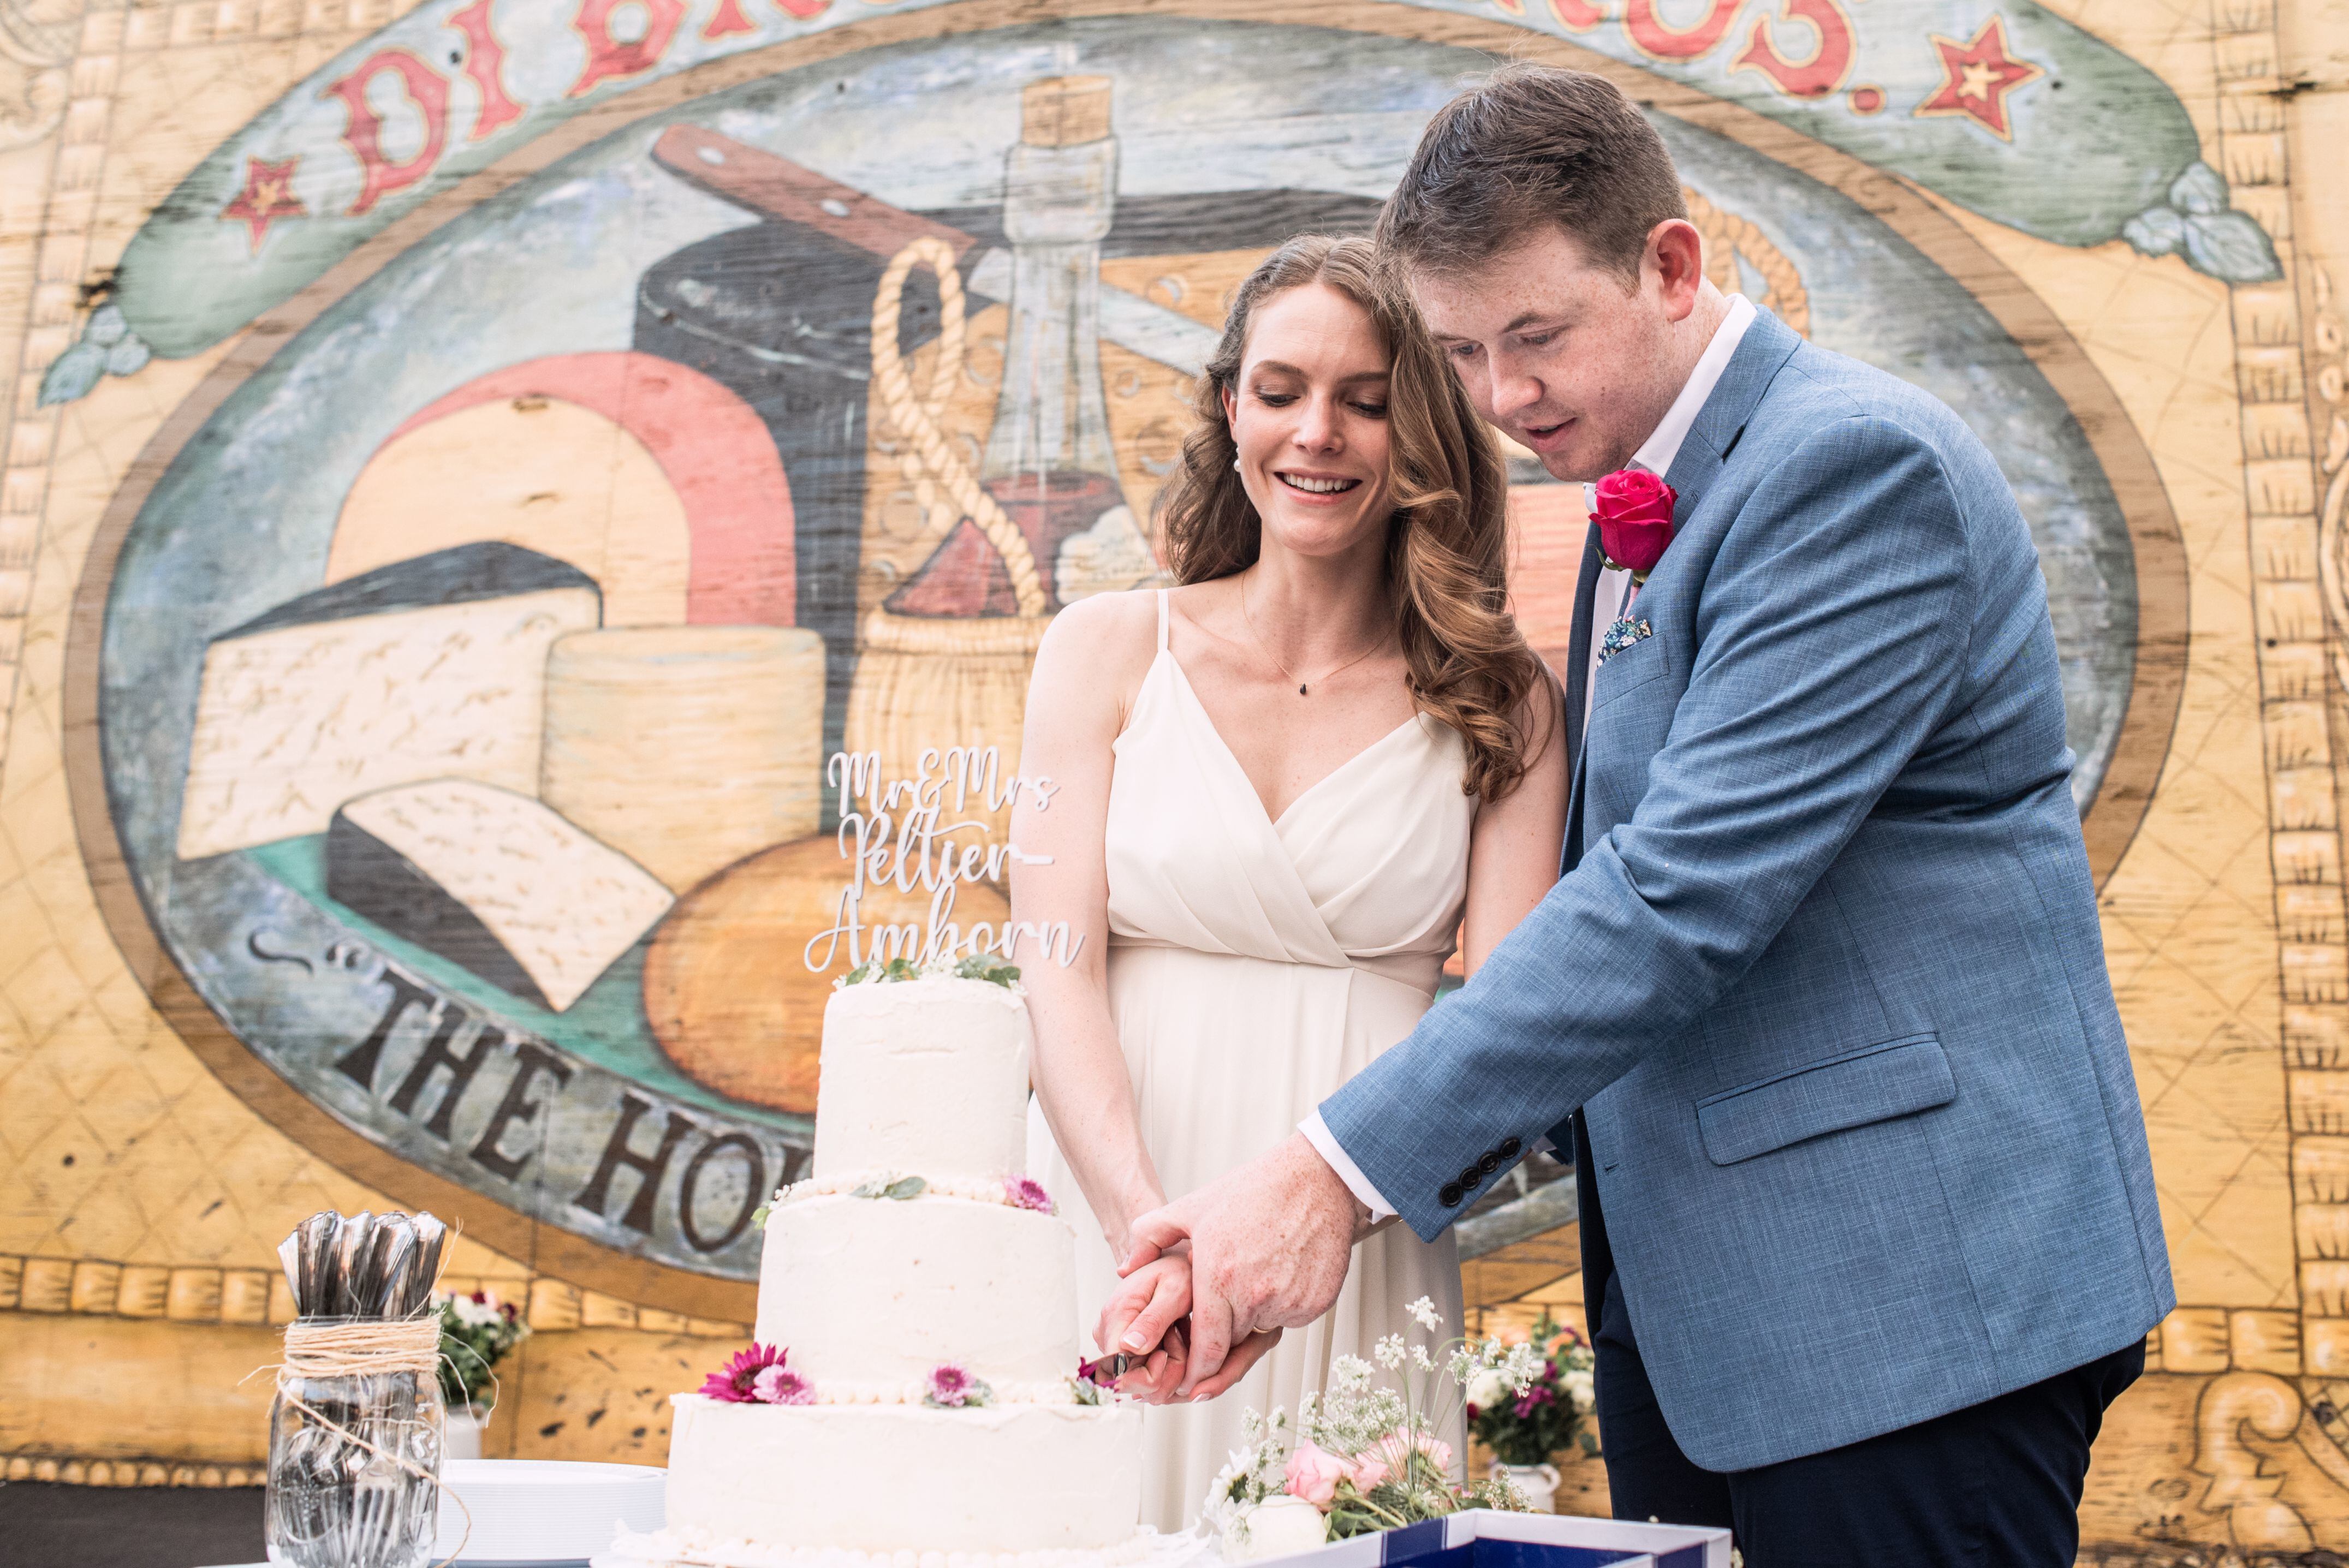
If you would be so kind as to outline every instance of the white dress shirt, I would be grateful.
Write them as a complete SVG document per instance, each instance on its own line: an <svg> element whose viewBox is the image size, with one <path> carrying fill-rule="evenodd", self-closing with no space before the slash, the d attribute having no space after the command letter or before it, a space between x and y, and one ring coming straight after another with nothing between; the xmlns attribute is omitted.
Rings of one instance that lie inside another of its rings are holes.
<svg viewBox="0 0 2349 1568"><path fill-rule="evenodd" d="M1680 393L1652 433L1635 452L1630 464L1661 476L1667 473L1686 438L1756 315L1755 307L1741 293L1728 296L1729 308ZM1586 671L1583 731L1587 737L1591 701L1606 628L1620 615L1631 584L1629 572L1603 568L1595 588L1591 614L1588 664ZM1317 1109L1299 1125L1301 1132L1360 1201L1368 1207L1374 1221L1392 1217L1397 1211L1382 1198L1328 1129Z"/></svg>

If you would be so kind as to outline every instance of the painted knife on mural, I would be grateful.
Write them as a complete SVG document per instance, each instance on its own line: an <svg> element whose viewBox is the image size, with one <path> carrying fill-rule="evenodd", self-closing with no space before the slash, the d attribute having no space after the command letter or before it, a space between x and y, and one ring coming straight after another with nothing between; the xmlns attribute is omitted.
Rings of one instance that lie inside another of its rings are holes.
<svg viewBox="0 0 2349 1568"><path fill-rule="evenodd" d="M1401 0L1565 40L1760 113L2004 225L2067 246L2126 242L2234 284L2279 276L2273 245L2251 215L2231 210L2226 181L2202 160L2198 132L2178 96L2145 66L2029 0ZM205 158L153 212L126 249L109 298L45 374L42 403L75 401L108 375L135 375L154 356L181 359L222 340L291 297L394 220L586 109L710 61L803 38L861 20L864 7L806 0L689 26L685 5L653 8L650 31L626 40L613 33L615 7L565 7L531 0L429 0L326 64ZM904 0L898 14L950 6L966 0Z"/></svg>
<svg viewBox="0 0 2349 1568"><path fill-rule="evenodd" d="M1012 296L1013 256L999 246L973 251L975 236L913 213L905 212L861 190L839 183L795 162L700 127L678 125L664 130L652 150L653 161L711 193L764 216L803 223L855 244L885 261L916 237L938 238L952 249L964 267L967 290L983 299L1007 303ZM1123 289L1103 284L1099 302L1101 336L1153 360L1194 375L1200 373L1217 345L1220 333Z"/></svg>

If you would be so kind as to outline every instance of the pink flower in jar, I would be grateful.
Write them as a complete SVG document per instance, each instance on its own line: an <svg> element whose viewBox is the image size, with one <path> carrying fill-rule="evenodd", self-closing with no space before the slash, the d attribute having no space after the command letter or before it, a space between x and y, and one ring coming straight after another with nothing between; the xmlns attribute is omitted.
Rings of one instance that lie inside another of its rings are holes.
<svg viewBox="0 0 2349 1568"><path fill-rule="evenodd" d="M1309 1440L1300 1441L1289 1455L1285 1470L1285 1491L1325 1511L1332 1505L1339 1482L1348 1477L1349 1468L1346 1461L1323 1450Z"/></svg>

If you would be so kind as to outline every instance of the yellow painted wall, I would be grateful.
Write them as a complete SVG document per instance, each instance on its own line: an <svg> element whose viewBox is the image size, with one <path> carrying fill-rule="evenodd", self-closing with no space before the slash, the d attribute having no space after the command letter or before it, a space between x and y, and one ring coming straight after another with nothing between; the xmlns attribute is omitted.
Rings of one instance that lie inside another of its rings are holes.
<svg viewBox="0 0 2349 1568"><path fill-rule="evenodd" d="M1939 218L2023 286L2101 383L2176 524L2175 640L2138 653L2141 677L2176 680L2175 717L2134 761L2153 795L2101 866L2106 951L2143 1092L2181 1307L2154 1337L2148 1378L2114 1411L2089 1483L2088 1540L2116 1551L2349 1549L2349 951L2339 815L2349 783L2349 565L2341 531L2349 478L2349 5L2340 0L2050 0L2046 9L2153 72L2189 113L2205 157L2277 245L2282 281L2229 284L2169 256L2033 236L1915 182L1888 180L1885 200ZM239 1380L269 1359L287 1305L273 1249L305 1213L410 1205L422 1189L389 1153L363 1157L256 1065L202 1048L165 1014L176 972L155 941L125 941L122 857L105 842L88 676L67 656L94 635L91 552L120 542L119 497L155 484L140 459L243 362L259 363L278 340L250 329L41 407L44 375L77 343L132 237L184 175L311 73L409 9L371 0L204 0L127 6L92 0L0 0L0 21L38 46L0 60L0 366L15 366L0 468L0 1461L9 1478L221 1484L257 1480L267 1379ZM533 1326L489 1434L493 1454L662 1461L667 1396L746 1336L744 1287L692 1288L484 1202L445 1182L429 1190L471 1226L449 1272L525 1302ZM589 573L626 579L605 624L678 624L688 591L673 545L688 507L634 438L565 411L579 529L595 536ZM1181 377L1105 349L1124 496L1145 508L1180 414ZM1509 41L1516 5L1456 16L1400 8L1134 5L1136 15L1262 15L1480 48ZM1472 1266L1471 1295L1506 1313L1579 1301L1564 1236ZM323 583L400 558L398 449L361 480ZM1112 281L1212 324L1237 263L1222 253L1105 268ZM936 542L870 490L865 611ZM408 437L415 452L456 443L491 465L515 417L496 407ZM873 45L928 37L949 17L861 1ZM421 551L475 537L548 538L447 515L474 499L440 494ZM980 362L947 420L977 444L993 397ZM1117 6L966 6L965 26ZM1523 50L1599 67L1568 42L1525 33ZM1528 561L1558 526L1528 503ZM1587 1467L1573 1495L1596 1507L1604 1488Z"/></svg>

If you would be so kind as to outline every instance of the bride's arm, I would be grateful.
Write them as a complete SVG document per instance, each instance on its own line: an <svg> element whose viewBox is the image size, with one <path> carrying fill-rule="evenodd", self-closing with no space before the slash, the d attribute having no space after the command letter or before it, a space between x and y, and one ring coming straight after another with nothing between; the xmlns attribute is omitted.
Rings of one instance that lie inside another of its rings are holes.
<svg viewBox="0 0 2349 1568"><path fill-rule="evenodd" d="M1492 951L1545 896L1557 882L1569 783L1562 715L1562 697L1554 682L1544 682L1528 701L1527 731L1541 748L1518 787L1500 800L1481 807L1472 835L1462 946L1464 972L1473 976Z"/></svg>
<svg viewBox="0 0 2349 1568"><path fill-rule="evenodd" d="M1067 607L1053 620L1038 650L1027 701L1019 773L1029 779L1048 779L1056 789L1042 810L1024 789L1013 811L1009 836L1024 858L1012 863L1009 890L1012 919L1038 930L1066 923L1076 960L1064 969L1030 937L1016 952L1037 1039L1032 1077L1047 1121L1116 1258L1127 1253L1129 1221L1165 1202L1161 1184L1142 1138L1135 1100L1111 1013L1105 979L1108 925L1104 837L1112 766L1112 748L1154 649L1156 606L1152 593L1099 595Z"/></svg>

